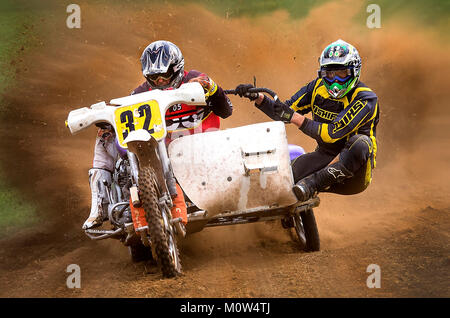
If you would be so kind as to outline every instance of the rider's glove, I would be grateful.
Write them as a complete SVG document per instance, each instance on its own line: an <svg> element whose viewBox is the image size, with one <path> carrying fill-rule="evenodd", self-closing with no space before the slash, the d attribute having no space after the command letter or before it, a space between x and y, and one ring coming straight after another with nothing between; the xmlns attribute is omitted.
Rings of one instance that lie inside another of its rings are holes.
<svg viewBox="0 0 450 318"><path fill-rule="evenodd" d="M110 124L106 122L102 122L94 124L98 127L99 127L97 134L97 136L105 140L109 140L114 134L114 130L111 124Z"/></svg>
<svg viewBox="0 0 450 318"><path fill-rule="evenodd" d="M273 110L275 115L279 116L282 122L290 123L293 116L295 112L292 108L283 103L278 99L274 102Z"/></svg>
<svg viewBox="0 0 450 318"><path fill-rule="evenodd" d="M200 76L190 79L189 82L197 82L201 84L204 90L206 98L207 97L209 97L214 94L217 90L217 84L210 78L204 74L201 74Z"/></svg>
<svg viewBox="0 0 450 318"><path fill-rule="evenodd" d="M237 94L241 97L243 97L247 98L251 101L253 101L257 99L259 95L258 93L252 93L248 92L249 89L254 88L254 86L250 84L241 84L237 86L235 90Z"/></svg>
<svg viewBox="0 0 450 318"><path fill-rule="evenodd" d="M113 130L113 129L112 125L107 122L99 122L94 125L100 128L100 129L109 130Z"/></svg>

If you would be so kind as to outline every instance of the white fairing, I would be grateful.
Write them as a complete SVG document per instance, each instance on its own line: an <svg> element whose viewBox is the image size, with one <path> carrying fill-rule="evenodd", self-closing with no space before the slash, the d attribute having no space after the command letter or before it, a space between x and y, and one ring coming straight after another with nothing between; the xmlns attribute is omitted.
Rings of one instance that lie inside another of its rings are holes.
<svg viewBox="0 0 450 318"><path fill-rule="evenodd" d="M94 104L89 108L86 107L74 110L70 112L67 121L67 125L71 133L75 134L84 129L98 122L109 122L115 129L114 114L118 106L127 106L152 100L156 100L160 106L161 118L165 118L166 109L174 104L181 103L192 105L206 105L204 90L199 83L187 83L180 86L180 88L173 90L154 90L111 100L110 103L115 106L109 106L104 102ZM163 120L164 129L165 131L165 120Z"/></svg>
<svg viewBox="0 0 450 318"><path fill-rule="evenodd" d="M105 102L103 102L96 104L92 105L90 109L86 107L74 110L69 113L67 121L67 125L71 133L75 134L84 129L98 122L108 122L112 124L114 123L114 112L116 107L111 106L107 106Z"/></svg>
<svg viewBox="0 0 450 318"><path fill-rule="evenodd" d="M292 191L292 187L294 183L290 163L285 127L282 122L268 122L230 129L186 136L173 141L169 146L169 155L176 179L192 202L201 209L208 210L208 217L227 211L244 211L256 208L283 207L294 204L298 201Z"/></svg>
<svg viewBox="0 0 450 318"><path fill-rule="evenodd" d="M162 113L162 117L164 117L167 107L172 104L181 103L193 105L206 105L204 90L199 83L188 83L181 85L178 89L170 90L154 90L137 94L110 100L111 104L124 106L131 105L151 100L157 100L161 107Z"/></svg>

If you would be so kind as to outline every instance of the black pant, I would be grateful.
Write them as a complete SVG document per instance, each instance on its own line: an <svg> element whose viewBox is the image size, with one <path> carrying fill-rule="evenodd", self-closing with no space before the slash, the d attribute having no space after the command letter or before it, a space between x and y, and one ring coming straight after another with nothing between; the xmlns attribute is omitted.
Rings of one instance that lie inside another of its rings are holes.
<svg viewBox="0 0 450 318"><path fill-rule="evenodd" d="M341 194L355 194L364 191L371 182L373 163L373 147L371 139L365 135L353 135L346 143L344 147L339 154L339 161L353 174L342 182L334 184L328 188L325 192L331 192ZM316 151L302 155L293 160L291 164L295 183L315 172L327 167L336 156L319 147Z"/></svg>

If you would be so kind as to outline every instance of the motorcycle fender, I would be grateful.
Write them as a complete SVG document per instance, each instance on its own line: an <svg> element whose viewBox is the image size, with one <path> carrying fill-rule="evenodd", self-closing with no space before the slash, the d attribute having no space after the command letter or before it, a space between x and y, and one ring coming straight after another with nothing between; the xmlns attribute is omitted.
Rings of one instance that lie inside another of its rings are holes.
<svg viewBox="0 0 450 318"><path fill-rule="evenodd" d="M152 137L148 131L143 129L138 129L140 130L131 131L128 135L126 139L125 137L124 143L127 144L133 142L140 142L138 141L148 142Z"/></svg>
<svg viewBox="0 0 450 318"><path fill-rule="evenodd" d="M163 189L167 192L165 179L163 173L163 168L159 157L157 151L158 147L158 143L146 130L140 129L141 130L131 131L125 140L126 145L127 143L128 150L136 155L139 161L139 166L144 166L148 165L152 166L156 174L158 179L158 183L161 187Z"/></svg>

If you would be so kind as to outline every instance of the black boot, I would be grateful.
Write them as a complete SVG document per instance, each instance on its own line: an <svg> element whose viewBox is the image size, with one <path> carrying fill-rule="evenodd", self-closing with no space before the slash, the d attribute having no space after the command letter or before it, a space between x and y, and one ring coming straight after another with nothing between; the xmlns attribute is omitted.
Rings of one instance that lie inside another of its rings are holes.
<svg viewBox="0 0 450 318"><path fill-rule="evenodd" d="M298 182L296 184L293 188L293 191L299 201L307 201L319 192L323 191L335 183L339 183L348 178L352 177L353 173L344 167L344 165L340 162L336 162L304 178Z"/></svg>

